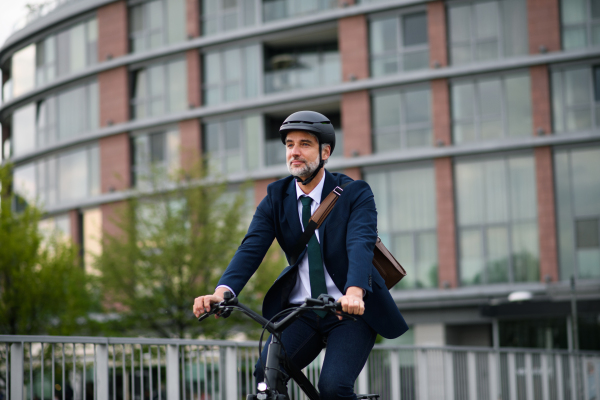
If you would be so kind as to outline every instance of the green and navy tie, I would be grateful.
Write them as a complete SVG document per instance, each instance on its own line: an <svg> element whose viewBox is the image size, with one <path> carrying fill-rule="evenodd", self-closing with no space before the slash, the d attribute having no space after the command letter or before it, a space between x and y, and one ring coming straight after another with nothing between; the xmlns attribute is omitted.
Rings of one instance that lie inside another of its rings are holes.
<svg viewBox="0 0 600 400"><path fill-rule="evenodd" d="M307 251L309 264L309 276L311 288L311 296L316 299L321 294L327 294L327 290L321 252L319 243L315 234L314 233L308 243L308 247ZM312 198L304 196L300 198L303 206L302 213L302 220L304 228L307 229L310 217L311 217L311 208ZM323 311L315 311L320 317L324 317L327 313Z"/></svg>

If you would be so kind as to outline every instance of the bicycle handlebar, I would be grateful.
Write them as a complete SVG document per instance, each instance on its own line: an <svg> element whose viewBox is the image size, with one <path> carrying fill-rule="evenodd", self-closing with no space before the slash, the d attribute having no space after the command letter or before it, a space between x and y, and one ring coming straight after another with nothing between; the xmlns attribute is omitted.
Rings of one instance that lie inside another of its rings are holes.
<svg viewBox="0 0 600 400"><path fill-rule="evenodd" d="M325 311L340 315L336 312L342 312L342 307L339 302L335 302L334 298L328 295L320 295L318 299L306 298L304 303L292 311L284 318L278 322L271 322L262 316L239 302L237 298L233 296L231 292L225 292L223 301L217 304L211 305L211 310L198 318L199 323L211 315L217 315L226 318L230 315L232 310L237 310L241 311L249 317L259 323L271 333L279 333L289 326L295 318L299 317L304 312L313 310L318 311ZM343 313L344 316L355 319L352 315Z"/></svg>

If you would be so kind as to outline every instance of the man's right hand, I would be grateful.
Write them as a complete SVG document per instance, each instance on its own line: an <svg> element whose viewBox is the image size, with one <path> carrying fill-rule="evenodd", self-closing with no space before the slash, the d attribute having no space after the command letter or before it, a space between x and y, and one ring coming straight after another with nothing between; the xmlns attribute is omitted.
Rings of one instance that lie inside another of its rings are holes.
<svg viewBox="0 0 600 400"><path fill-rule="evenodd" d="M228 288L220 287L215 290L215 293L212 295L208 295L202 296L195 298L193 308L193 312L197 319L199 317L205 313L210 312L211 308L211 304L221 303L224 300L223 295L227 290Z"/></svg>

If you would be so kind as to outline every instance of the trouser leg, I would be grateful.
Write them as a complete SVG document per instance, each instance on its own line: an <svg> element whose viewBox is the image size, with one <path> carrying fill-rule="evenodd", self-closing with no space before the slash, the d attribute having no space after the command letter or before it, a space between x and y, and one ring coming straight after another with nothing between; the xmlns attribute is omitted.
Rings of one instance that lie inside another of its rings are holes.
<svg viewBox="0 0 600 400"><path fill-rule="evenodd" d="M327 344L326 353L319 380L318 387L322 400L347 399L357 399L354 390L354 385L357 378L365 364L374 345L377 333L360 318L355 321L347 319L339 321L331 315L332 319L326 319L327 325Z"/></svg>

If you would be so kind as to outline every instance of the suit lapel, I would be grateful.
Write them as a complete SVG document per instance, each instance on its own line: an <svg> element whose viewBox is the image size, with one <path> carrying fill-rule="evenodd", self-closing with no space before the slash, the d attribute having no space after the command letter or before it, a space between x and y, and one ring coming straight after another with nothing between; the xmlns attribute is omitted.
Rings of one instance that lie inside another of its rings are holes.
<svg viewBox="0 0 600 400"><path fill-rule="evenodd" d="M331 192L337 185L334 178L332 174L325 170L325 180L322 193L321 200L321 205L324 200ZM325 227L328 222L330 217L328 216L323 223L318 229L319 233L319 238L324 238L324 231ZM324 250L323 246L324 240L320 239L320 244L322 255Z"/></svg>
<svg viewBox="0 0 600 400"><path fill-rule="evenodd" d="M302 229L299 218L298 209L298 205L296 195L296 182L293 178L287 190L287 195L284 201L284 206L286 218L288 222L291 232L295 241L301 235Z"/></svg>

